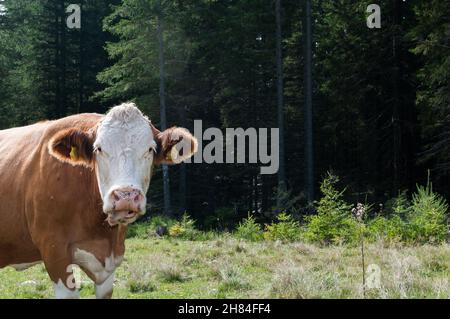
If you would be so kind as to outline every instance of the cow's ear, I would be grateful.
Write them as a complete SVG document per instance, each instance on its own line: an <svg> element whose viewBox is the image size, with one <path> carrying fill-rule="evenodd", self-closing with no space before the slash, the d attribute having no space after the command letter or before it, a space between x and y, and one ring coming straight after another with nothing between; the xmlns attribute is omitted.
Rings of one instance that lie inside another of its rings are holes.
<svg viewBox="0 0 450 319"><path fill-rule="evenodd" d="M185 128L174 127L164 130L162 133L151 124L154 137L157 144L157 148L154 160L154 164L178 164L192 156L198 150L198 143L196 138Z"/></svg>
<svg viewBox="0 0 450 319"><path fill-rule="evenodd" d="M76 128L69 128L56 133L51 139L49 143L49 153L60 161L74 165L83 165L88 167L92 167L93 159L93 145L94 139L91 134L80 130Z"/></svg>

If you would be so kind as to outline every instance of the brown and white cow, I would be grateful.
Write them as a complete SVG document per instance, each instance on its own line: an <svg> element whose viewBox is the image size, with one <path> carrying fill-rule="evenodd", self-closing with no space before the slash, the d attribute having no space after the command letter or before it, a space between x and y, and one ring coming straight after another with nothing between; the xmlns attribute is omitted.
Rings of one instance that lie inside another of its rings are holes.
<svg viewBox="0 0 450 319"><path fill-rule="evenodd" d="M109 298L112 294L115 269L121 264L125 248L124 244L127 226L146 211L146 194L150 183L152 167L156 164L177 164L190 157L197 149L197 141L186 129L173 127L160 133L133 103L125 103L111 109L106 115L94 114L79 114L57 120L41 122L30 126L14 128L0 131L0 267L12 266L20 270L42 261L54 285L57 298L77 298L79 294L73 283L72 265L77 265L95 282L97 298Z"/></svg>

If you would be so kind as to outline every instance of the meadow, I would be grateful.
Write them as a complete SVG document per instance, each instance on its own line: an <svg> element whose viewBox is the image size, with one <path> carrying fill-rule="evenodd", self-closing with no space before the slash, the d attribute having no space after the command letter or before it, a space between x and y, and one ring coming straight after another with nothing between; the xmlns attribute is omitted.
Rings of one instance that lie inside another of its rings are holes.
<svg viewBox="0 0 450 319"><path fill-rule="evenodd" d="M384 211L374 212L373 205L359 203L355 206L345 202L342 191L335 189L336 178L330 175L321 185L322 197L315 205L317 213L301 220L296 219L292 214L281 212L269 223L262 224L251 214L236 225L233 231L199 229L195 220L186 213L179 219L173 219L163 215L155 215L148 219L134 223L128 229L124 262L116 271L113 298L450 298L450 231L448 221L448 203L438 194L433 192L430 183L425 187L418 186L410 201L403 193L386 203ZM0 270L0 298L53 298L53 287L42 264L21 272L9 267ZM92 298L94 294L94 285L81 271L79 277L81 296Z"/></svg>
<svg viewBox="0 0 450 319"><path fill-rule="evenodd" d="M129 238L126 242L127 249L123 263L116 273L113 298L364 298L363 292L360 248L342 245L322 246L300 242L265 241L255 242L236 239L230 235L224 234L204 241L192 241L166 237ZM450 244L408 246L401 244L387 244L380 241L365 246L365 267L379 267L380 281L376 287L366 289L366 298L449 298ZM54 298L52 284L42 264L19 272L10 267L0 269L0 298ZM94 286L83 273L81 279L81 297L94 298Z"/></svg>

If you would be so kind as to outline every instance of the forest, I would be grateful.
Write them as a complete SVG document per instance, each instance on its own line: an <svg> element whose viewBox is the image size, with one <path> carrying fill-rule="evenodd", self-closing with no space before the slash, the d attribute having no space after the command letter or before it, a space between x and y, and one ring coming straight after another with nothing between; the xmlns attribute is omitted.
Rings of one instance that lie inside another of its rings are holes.
<svg viewBox="0 0 450 319"><path fill-rule="evenodd" d="M185 211L196 220L200 228L224 230L230 229L250 214L260 222L271 222L282 210L299 219L317 213L313 201L319 201L328 173L339 177L335 187L345 190L344 199L350 203L373 203L376 207L384 205L401 193L410 200L417 186L431 181L434 190L449 200L450 155L450 0L376 0L381 10L381 28L367 28L367 6L374 1L320 0L315 1L267 0L76 0L81 9L80 28L68 28L67 20L71 13L66 10L73 1L53 0L0 0L0 129L26 125L45 119L57 119L74 113L93 112L103 113L113 106L126 101L134 101L157 127L184 126L193 132L194 120L202 120L203 128L280 128L280 166L277 174L261 175L259 164L186 163L179 166L158 168L154 174L148 195L151 214L165 214L178 219Z"/></svg>

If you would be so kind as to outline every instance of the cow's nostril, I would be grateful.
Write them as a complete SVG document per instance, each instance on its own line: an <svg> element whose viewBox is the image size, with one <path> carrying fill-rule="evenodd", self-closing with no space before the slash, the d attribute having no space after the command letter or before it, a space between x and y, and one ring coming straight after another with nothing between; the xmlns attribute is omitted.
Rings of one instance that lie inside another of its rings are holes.
<svg viewBox="0 0 450 319"><path fill-rule="evenodd" d="M117 189L113 191L110 198L111 204L114 206L113 211L125 211L140 212L141 208L141 203L145 198L141 191L137 189L131 189L124 188L120 189Z"/></svg>
<svg viewBox="0 0 450 319"><path fill-rule="evenodd" d="M114 199L117 201L119 201L121 198L118 192L116 191L114 191L113 194Z"/></svg>

